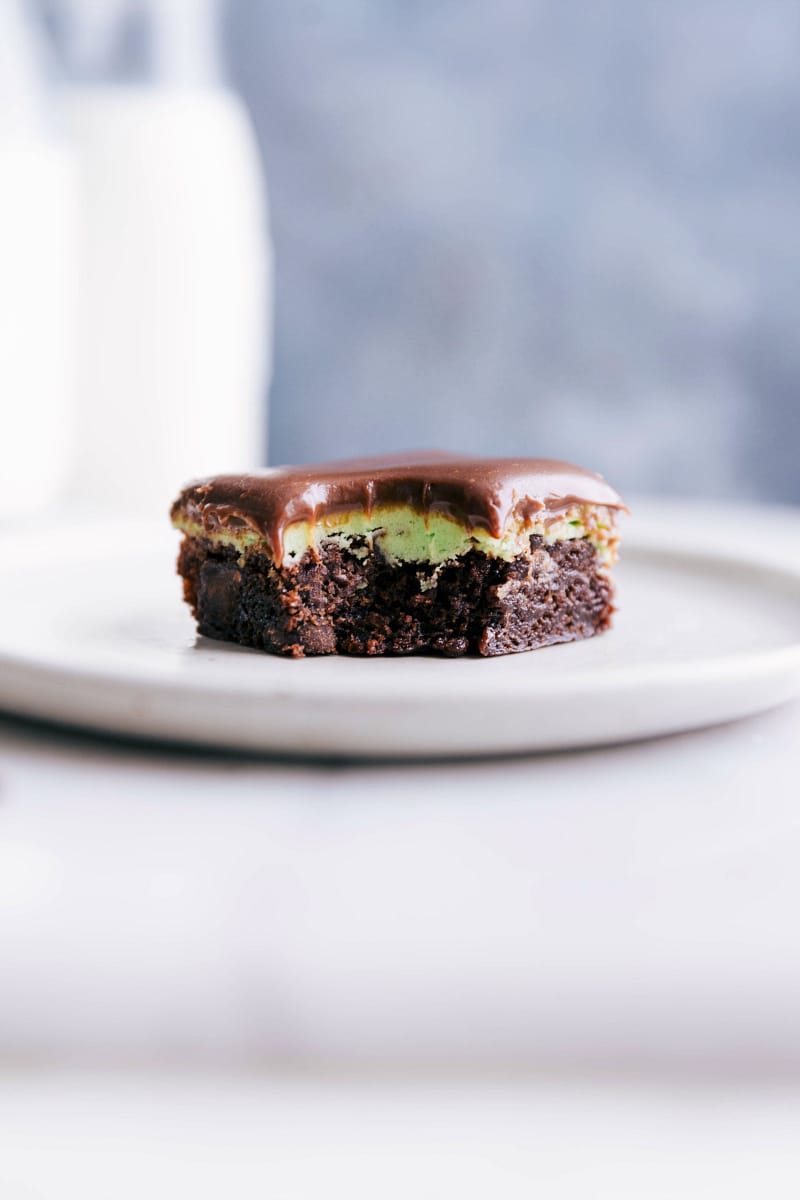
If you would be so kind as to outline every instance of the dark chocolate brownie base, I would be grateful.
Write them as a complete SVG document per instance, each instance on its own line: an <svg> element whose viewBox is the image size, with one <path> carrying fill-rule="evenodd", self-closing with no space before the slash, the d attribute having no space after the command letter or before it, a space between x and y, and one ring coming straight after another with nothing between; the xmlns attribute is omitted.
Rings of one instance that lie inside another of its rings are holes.
<svg viewBox="0 0 800 1200"><path fill-rule="evenodd" d="M595 550L587 540L579 539L544 546L541 537L531 537L531 554L508 562L475 551L441 568L419 564L389 565L376 550L360 558L328 543L317 559L308 552L298 564L277 570L268 557L251 549L241 565L236 549L185 536L178 562L186 599L196 616L199 633L294 657L337 653L351 655L466 654L501 655L589 637L608 628L613 610L611 581L599 568Z"/></svg>

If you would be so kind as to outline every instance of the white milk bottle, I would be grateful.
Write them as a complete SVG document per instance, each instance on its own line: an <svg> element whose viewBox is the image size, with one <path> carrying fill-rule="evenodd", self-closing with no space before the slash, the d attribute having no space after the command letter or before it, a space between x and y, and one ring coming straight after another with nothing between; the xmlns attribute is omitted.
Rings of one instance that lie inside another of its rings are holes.
<svg viewBox="0 0 800 1200"><path fill-rule="evenodd" d="M193 476L252 468L266 460L266 394L271 363L271 258L262 172L250 123L240 99L217 82L213 3L181 0L166 5L150 0L148 34L150 83L91 82L67 88L63 96L65 127L78 161L80 237L76 423L68 498L92 510L161 519L180 486Z"/></svg>
<svg viewBox="0 0 800 1200"><path fill-rule="evenodd" d="M13 0L2 0L0 14L0 521L32 517L51 504L62 487L71 430L75 299L75 222L73 162L68 151L49 134L35 31L24 19L24 9Z"/></svg>

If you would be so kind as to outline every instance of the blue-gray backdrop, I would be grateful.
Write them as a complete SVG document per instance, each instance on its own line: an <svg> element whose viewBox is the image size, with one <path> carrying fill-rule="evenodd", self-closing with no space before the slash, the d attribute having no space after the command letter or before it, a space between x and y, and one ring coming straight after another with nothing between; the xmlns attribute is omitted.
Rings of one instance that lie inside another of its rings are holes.
<svg viewBox="0 0 800 1200"><path fill-rule="evenodd" d="M423 445L489 452L557 455L595 464L623 488L800 499L800 340L798 336L800 259L800 10L794 0L267 0L231 0L224 23L229 70L251 107L268 171L277 262L276 368L271 400L270 461L291 461Z"/></svg>

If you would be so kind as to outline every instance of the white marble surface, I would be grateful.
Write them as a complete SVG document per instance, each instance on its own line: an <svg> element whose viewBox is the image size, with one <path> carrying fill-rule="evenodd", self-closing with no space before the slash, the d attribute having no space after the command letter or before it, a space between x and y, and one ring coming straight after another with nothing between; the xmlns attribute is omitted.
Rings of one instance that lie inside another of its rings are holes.
<svg viewBox="0 0 800 1200"><path fill-rule="evenodd" d="M679 1196L712 1200L795 1200L800 1188L800 1093L771 1084L742 1089L714 1083L693 1087L637 1082L610 1084L597 1081L390 1081L347 1079L248 1078L226 1075L60 1075L50 1072L0 1077L0 1192L5 1200L185 1200L260 1200L272 1196L285 1200L442 1200L527 1200L538 1194L550 1200L643 1200L672 1200Z"/></svg>
<svg viewBox="0 0 800 1200"><path fill-rule="evenodd" d="M3 721L0 725L0 1056L18 1060L312 1065L427 1064L568 1068L761 1071L789 1075L800 1069L800 944L792 914L800 905L800 791L796 782L800 705L790 705L760 718L694 734L589 752L459 764L348 767L194 755L109 742ZM794 514L741 511L732 526L770 558L800 546Z"/></svg>
<svg viewBox="0 0 800 1200"><path fill-rule="evenodd" d="M430 1061L556 1065L735 1064L781 1071L800 1067L800 953L793 913L800 902L800 808L794 776L800 707L790 706L754 721L626 748L469 766L333 769L148 753L4 725L0 822L0 955L5 966L0 1021L0 1054L224 1061Z"/></svg>

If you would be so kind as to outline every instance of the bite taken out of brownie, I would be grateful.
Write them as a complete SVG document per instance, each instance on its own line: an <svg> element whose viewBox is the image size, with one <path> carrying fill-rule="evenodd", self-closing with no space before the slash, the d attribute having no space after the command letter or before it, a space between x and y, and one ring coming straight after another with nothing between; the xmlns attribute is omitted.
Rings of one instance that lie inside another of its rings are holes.
<svg viewBox="0 0 800 1200"><path fill-rule="evenodd" d="M222 475L188 484L172 506L172 522L184 535L178 561L184 592L202 634L283 655L501 655L589 637L608 629L614 609L610 570L617 553L616 516L625 505L615 491L597 474L554 460L463 458L433 452L401 457L275 468L248 475Z"/></svg>

